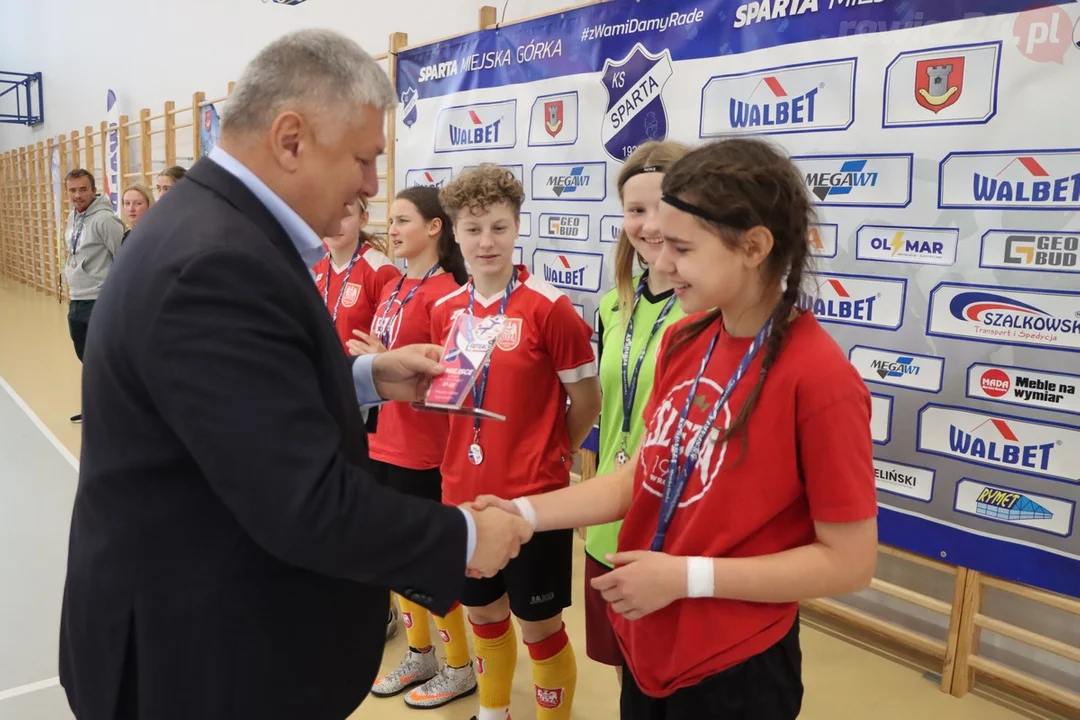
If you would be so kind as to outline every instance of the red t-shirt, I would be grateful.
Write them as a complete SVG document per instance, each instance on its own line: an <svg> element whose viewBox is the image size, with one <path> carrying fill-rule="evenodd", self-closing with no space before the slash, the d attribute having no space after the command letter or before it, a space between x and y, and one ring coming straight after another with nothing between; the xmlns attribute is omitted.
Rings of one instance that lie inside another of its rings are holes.
<svg viewBox="0 0 1080 720"><path fill-rule="evenodd" d="M745 431L718 448L714 442L738 413L759 376L764 350L759 352L718 417L669 526L663 551L674 556L741 557L769 555L814 542L814 522L849 523L877 516L870 424L871 403L869 391L842 351L811 314L805 312L792 322L784 346L769 373ZM684 599L633 622L608 609L624 655L638 685L650 696L661 698L767 650L787 633L796 618L798 603L768 604L716 599ZM656 532L671 444L679 416L719 319L669 358L666 351L676 331L701 315L679 321L667 331L660 347L653 390L644 414L647 429L641 444L632 501L619 535L618 550L648 550ZM685 463L689 446L753 339L731 337L723 332L691 404L679 464ZM723 588L724 578L716 577L717 587ZM748 447L739 463L745 439Z"/></svg>
<svg viewBox="0 0 1080 720"><path fill-rule="evenodd" d="M360 256L345 278L348 264L340 268L332 262L329 254L312 268L319 293L325 298L328 310L332 315L340 297L335 325L343 346L354 337L352 331L359 330L369 333L380 295L385 285L397 281L401 273L388 257L370 245L364 244L360 249ZM342 293L342 282L346 283Z"/></svg>
<svg viewBox="0 0 1080 720"><path fill-rule="evenodd" d="M447 415L417 411L406 402L387 402L379 407L377 433L369 435L369 455L373 459L410 469L423 470L439 467L443 460L449 429ZM431 342L431 314L436 301L460 287L451 273L441 273L422 281L418 279L405 279L391 307L387 307L390 297L397 285L397 281L388 283L383 287L372 330L377 336L389 325L388 349L414 344ZM402 308L402 301L419 285L415 295Z"/></svg>
<svg viewBox="0 0 1080 720"><path fill-rule="evenodd" d="M449 417L449 437L442 467L444 503L456 505L474 500L480 494L491 493L506 497L532 494L567 486L572 462L566 418L568 396L563 386L597 375L597 368L591 342L592 328L582 319L566 295L518 265L519 276L506 308L507 324L492 353L487 386L482 408L507 416L505 421L481 420L479 443L485 457L479 466L471 465L467 452L474 439L473 417L454 415ZM444 343L455 317L468 309L470 283L437 302L432 314L432 342ZM474 315L481 318L498 314L504 291L490 298L475 297ZM473 407L471 393L464 405Z"/></svg>

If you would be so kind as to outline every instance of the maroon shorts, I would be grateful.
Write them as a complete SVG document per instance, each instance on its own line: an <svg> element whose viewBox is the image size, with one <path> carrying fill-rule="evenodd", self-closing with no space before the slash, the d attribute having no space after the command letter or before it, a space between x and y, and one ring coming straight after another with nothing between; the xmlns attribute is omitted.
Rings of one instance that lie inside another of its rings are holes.
<svg viewBox="0 0 1080 720"><path fill-rule="evenodd" d="M585 587L586 651L587 656L596 662L621 668L624 663L621 651L614 631L608 615L608 604L603 598L600 592L592 587L591 580L609 572L610 568L585 553Z"/></svg>

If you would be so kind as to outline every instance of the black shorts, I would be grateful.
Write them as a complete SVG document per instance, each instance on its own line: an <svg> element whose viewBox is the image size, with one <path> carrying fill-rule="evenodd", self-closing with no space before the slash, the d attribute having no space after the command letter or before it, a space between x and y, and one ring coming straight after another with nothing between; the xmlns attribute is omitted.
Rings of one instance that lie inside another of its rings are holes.
<svg viewBox="0 0 1080 720"><path fill-rule="evenodd" d="M558 530L537 533L522 547L519 555L494 577L479 579L466 578L460 601L465 607L482 607L492 604L504 595L508 594L512 614L521 620L535 622L546 620L556 616L572 603L573 530Z"/></svg>
<svg viewBox="0 0 1080 720"><path fill-rule="evenodd" d="M442 479L440 469L434 468L423 470L414 470L375 460L371 460L377 477L381 483L402 493L435 501L441 502L441 491Z"/></svg>
<svg viewBox="0 0 1080 720"><path fill-rule="evenodd" d="M801 650L799 642L799 621L797 617L791 630L775 645L742 663L711 676L694 686L682 689L665 698L648 697L640 690L628 669L624 670L620 706L620 720L697 720L701 718L722 718L726 720L794 720L799 715L803 694L801 675Z"/></svg>

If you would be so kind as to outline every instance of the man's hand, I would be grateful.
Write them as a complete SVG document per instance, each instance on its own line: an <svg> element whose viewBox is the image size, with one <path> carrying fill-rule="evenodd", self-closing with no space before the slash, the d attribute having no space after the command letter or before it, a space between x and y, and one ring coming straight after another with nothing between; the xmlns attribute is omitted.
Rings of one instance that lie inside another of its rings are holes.
<svg viewBox="0 0 1080 720"><path fill-rule="evenodd" d="M407 402L422 401L431 383L432 378L443 373L445 368L439 363L442 350L441 346L430 344L416 344L377 354L372 362L372 374L376 390L383 399Z"/></svg>
<svg viewBox="0 0 1080 720"><path fill-rule="evenodd" d="M473 516L477 530L476 547L466 572L471 578L492 577L507 565L510 560L518 556L521 545L531 539L533 531L530 525L521 518L493 507L480 510L473 509L469 503L463 506Z"/></svg>
<svg viewBox="0 0 1080 720"><path fill-rule="evenodd" d="M592 585L611 606L613 610L629 620L635 620L658 610L687 595L687 566L685 557L678 557L659 552L629 551L607 556L608 561L615 565L615 569L592 580Z"/></svg>

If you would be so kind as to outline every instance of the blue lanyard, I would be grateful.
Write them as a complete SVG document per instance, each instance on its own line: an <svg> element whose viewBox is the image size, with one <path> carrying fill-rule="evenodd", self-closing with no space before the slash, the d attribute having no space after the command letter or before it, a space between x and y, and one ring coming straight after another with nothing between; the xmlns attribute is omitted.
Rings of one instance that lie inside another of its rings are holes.
<svg viewBox="0 0 1080 720"><path fill-rule="evenodd" d="M697 464L704 439L709 435L723 405L729 397L769 335L775 318L771 316L759 331L722 392L710 411L701 429L691 443L685 465L680 470L679 463L682 448L683 432L699 382L705 372L723 328L722 320L701 362L699 370L693 382L677 423L671 445L671 453L665 479L657 530L650 549L655 552L662 551L666 533L689 479Z"/></svg>
<svg viewBox="0 0 1080 720"><path fill-rule="evenodd" d="M402 276L392 292L376 325L383 324L383 329L380 333L380 341L385 348L389 349L390 328L399 315L414 296L422 284L441 268L437 262L406 295L391 317L387 319L388 314L404 283L406 276Z"/></svg>
<svg viewBox="0 0 1080 720"><path fill-rule="evenodd" d="M339 308L354 266L360 257L361 253L361 249L358 246L344 272L342 283L337 300L332 311L332 320L336 323ZM330 278L333 271L332 259L329 252L326 257L328 262L326 280L323 291L323 297L324 303L329 309L329 288Z"/></svg>
<svg viewBox="0 0 1080 720"><path fill-rule="evenodd" d="M489 357L488 362L484 363L472 390L474 407L478 409L482 408L491 361ZM514 265L512 275L499 308L498 315L505 315L511 293L517 281L518 269ZM472 319L475 294L475 284L470 282L470 289L468 309L468 314ZM480 416L474 416L474 431L478 433L480 425Z"/></svg>
<svg viewBox="0 0 1080 720"><path fill-rule="evenodd" d="M635 293L634 302L624 338L622 358L622 395L623 407L622 430L622 449L624 450L630 428L639 375L650 344L663 325L676 300L674 293L669 298L655 322L637 360L632 375L628 376L630 356L634 330L634 320L633 315L647 284L648 270L641 277Z"/></svg>

